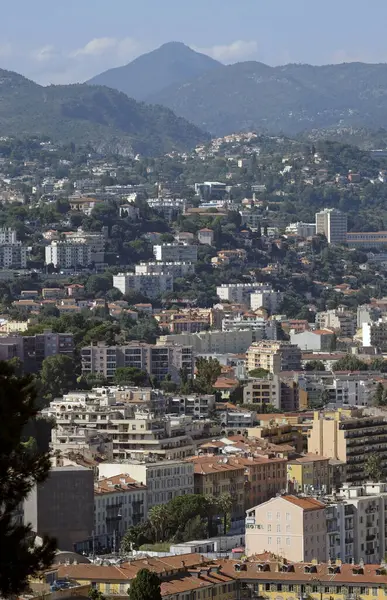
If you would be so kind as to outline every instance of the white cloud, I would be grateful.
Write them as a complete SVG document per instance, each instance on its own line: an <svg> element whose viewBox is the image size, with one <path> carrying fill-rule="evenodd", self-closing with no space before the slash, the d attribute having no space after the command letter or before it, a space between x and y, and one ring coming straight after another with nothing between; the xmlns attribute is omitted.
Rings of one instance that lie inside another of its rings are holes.
<svg viewBox="0 0 387 600"><path fill-rule="evenodd" d="M58 55L57 51L55 50L54 46L50 45L47 45L40 48L33 50L31 54L32 59L38 62L46 62L51 60Z"/></svg>
<svg viewBox="0 0 387 600"><path fill-rule="evenodd" d="M91 40L83 47L71 52L69 56L73 58L84 56L99 56L108 54L125 59L129 60L141 52L142 45L135 39L127 37L122 39L109 37L104 37L100 38L95 38Z"/></svg>
<svg viewBox="0 0 387 600"><path fill-rule="evenodd" d="M250 41L238 40L226 45L217 45L206 48L197 48L197 50L210 56L215 59L225 63L232 63L249 59L256 58L259 48L257 41Z"/></svg>

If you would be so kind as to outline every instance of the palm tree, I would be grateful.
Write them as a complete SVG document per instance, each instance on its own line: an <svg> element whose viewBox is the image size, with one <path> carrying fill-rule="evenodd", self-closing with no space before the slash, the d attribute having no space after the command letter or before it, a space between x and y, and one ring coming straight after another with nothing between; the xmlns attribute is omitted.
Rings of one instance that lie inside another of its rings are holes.
<svg viewBox="0 0 387 600"><path fill-rule="evenodd" d="M155 542L163 541L167 530L170 518L169 512L166 505L156 505L149 510L148 515L148 519L151 525L155 535Z"/></svg>
<svg viewBox="0 0 387 600"><path fill-rule="evenodd" d="M231 514L234 503L233 497L230 493L226 492L221 494L217 500L217 505L219 510L223 516L223 532L225 536L227 533L227 522L228 518Z"/></svg>

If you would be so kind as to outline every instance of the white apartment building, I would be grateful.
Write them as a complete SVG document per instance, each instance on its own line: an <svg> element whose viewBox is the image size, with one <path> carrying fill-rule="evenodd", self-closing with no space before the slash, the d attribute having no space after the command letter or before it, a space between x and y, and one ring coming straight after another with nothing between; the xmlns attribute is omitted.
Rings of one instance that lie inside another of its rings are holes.
<svg viewBox="0 0 387 600"><path fill-rule="evenodd" d="M241 217L241 225L247 227L253 231L257 231L260 226L263 217L262 213L258 211L248 210L240 210L239 213Z"/></svg>
<svg viewBox="0 0 387 600"><path fill-rule="evenodd" d="M290 494L274 498L246 511L246 531L245 538L246 546L245 550L246 556L271 552L293 562L312 562L313 558L320 562L326 562L327 558L326 536L327 532L325 513L325 504L309 497L297 497Z"/></svg>
<svg viewBox="0 0 387 600"><path fill-rule="evenodd" d="M277 291L271 290L264 290L260 291L256 291L250 294L250 308L254 311L263 308L267 310L271 314L275 313L278 309L284 297L283 293Z"/></svg>
<svg viewBox="0 0 387 600"><path fill-rule="evenodd" d="M236 284L223 284L217 287L217 295L221 301L227 301L231 303L244 304L250 306L250 298L253 293L273 292L272 288L269 284L255 283L238 283Z"/></svg>
<svg viewBox="0 0 387 600"><path fill-rule="evenodd" d="M328 559L333 561L339 559L346 563L354 561L356 565L362 561L366 564L377 564L384 560L387 547L387 483L367 483L361 486L344 484L337 497L330 497L326 509L327 535L327 549Z"/></svg>
<svg viewBox="0 0 387 600"><path fill-rule="evenodd" d="M18 243L17 242L17 235L16 230L13 229L8 227L9 228L3 227L5 228L0 228L0 244L5 244L9 245Z"/></svg>
<svg viewBox="0 0 387 600"><path fill-rule="evenodd" d="M347 215L336 209L332 208L327 208L315 214L316 216L316 233L319 234L325 235L329 244L337 244L346 243L347 239Z"/></svg>
<svg viewBox="0 0 387 600"><path fill-rule="evenodd" d="M286 233L296 235L302 238L307 238L316 235L316 224L312 223L296 222L297 223L292 223L287 226L285 230Z"/></svg>
<svg viewBox="0 0 387 600"><path fill-rule="evenodd" d="M87 244L90 246L92 255L93 262L97 264L104 262L104 254L106 239L103 233L97 233L85 232L80 228L77 232L68 232L64 233L65 240L67 243L80 244Z"/></svg>
<svg viewBox="0 0 387 600"><path fill-rule="evenodd" d="M356 332L357 317L343 306L337 307L339 308L317 313L316 316L316 324L318 328L322 330L327 329L332 329L338 332L342 337L353 337Z"/></svg>
<svg viewBox="0 0 387 600"><path fill-rule="evenodd" d="M142 522L146 519L147 513L147 489L145 485L139 483L132 478L125 474L120 473L115 476L100 479L94 486L94 508L95 520L94 529L95 541L106 547L110 547L113 551L117 551L120 545L120 541L129 528Z"/></svg>
<svg viewBox="0 0 387 600"><path fill-rule="evenodd" d="M132 460L116 463L102 463L98 466L100 477L113 477L119 475L122 470L139 483L146 486L146 493L147 497L146 502L148 510L154 506L167 503L172 499L178 496L194 493L194 464L190 462L186 462L182 460L154 461L155 462Z"/></svg>
<svg viewBox="0 0 387 600"><path fill-rule="evenodd" d="M196 245L176 243L157 244L153 246L153 252L156 260L164 262L188 262L197 263L197 254L198 248Z"/></svg>
<svg viewBox="0 0 387 600"><path fill-rule="evenodd" d="M65 269L81 267L86 267L90 265L94 262L94 259L91 246L86 243L70 243L59 241L52 241L50 245L45 247L45 265L53 264L55 268L65 268Z"/></svg>
<svg viewBox="0 0 387 600"><path fill-rule="evenodd" d="M266 320L260 317L249 315L247 316L243 314L233 317L225 317L222 321L222 331L233 331L250 330L252 333L252 342L258 341L264 339L277 340L278 331L277 322L272 320Z"/></svg>
<svg viewBox="0 0 387 600"><path fill-rule="evenodd" d="M113 277L113 286L120 290L125 295L131 292L138 292L150 298L154 298L164 293L173 291L173 275L165 273L156 274L150 273L120 273Z"/></svg>
<svg viewBox="0 0 387 600"><path fill-rule="evenodd" d="M0 268L18 268L25 269L27 265L28 247L24 245L20 242L8 244L0 244Z"/></svg>
<svg viewBox="0 0 387 600"><path fill-rule="evenodd" d="M249 329L245 330L217 331L203 331L196 333L189 333L173 334L165 336L160 336L157 340L157 345L163 345L169 342L185 346L191 346L195 354L233 354L244 353L252 343L253 339L252 331Z"/></svg>
<svg viewBox="0 0 387 600"><path fill-rule="evenodd" d="M162 215L166 220L171 221L175 219L178 215L184 213L187 201L185 199L177 198L176 199L170 198L153 198L147 200L148 205L154 210L158 213Z"/></svg>
<svg viewBox="0 0 387 600"><path fill-rule="evenodd" d="M166 273L174 278L184 277L195 273L195 266L193 263L183 262L141 262L135 266L135 275L160 275Z"/></svg>

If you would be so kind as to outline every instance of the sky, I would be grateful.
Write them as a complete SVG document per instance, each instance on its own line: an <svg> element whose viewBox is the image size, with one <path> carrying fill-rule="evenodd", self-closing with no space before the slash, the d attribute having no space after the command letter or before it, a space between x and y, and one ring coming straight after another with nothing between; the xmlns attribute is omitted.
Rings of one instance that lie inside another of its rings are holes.
<svg viewBox="0 0 387 600"><path fill-rule="evenodd" d="M168 41L180 41L227 64L247 60L257 60L273 66L290 62L320 64L360 61L369 62L387 62L387 38L385 31L387 16L387 0L325 0L318 2L314 0L14 0L0 0L1 13L0 26L0 68L16 71L44 85L81 82L109 68L123 65Z"/></svg>

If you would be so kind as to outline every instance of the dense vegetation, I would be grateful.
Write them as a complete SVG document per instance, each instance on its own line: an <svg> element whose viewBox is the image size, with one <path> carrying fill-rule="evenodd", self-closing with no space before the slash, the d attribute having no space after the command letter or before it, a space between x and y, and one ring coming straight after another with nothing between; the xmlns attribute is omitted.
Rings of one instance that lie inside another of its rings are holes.
<svg viewBox="0 0 387 600"><path fill-rule="evenodd" d="M182 150L192 148L197 143L207 139L204 133L183 119L175 116L170 110L157 106L148 106L130 99L126 95L104 87L81 85L53 86L43 87L13 72L0 70L1 95L0 100L0 136L46 135L54 141L90 144L95 148L129 154L133 152L148 155L155 155L178 149Z"/></svg>

